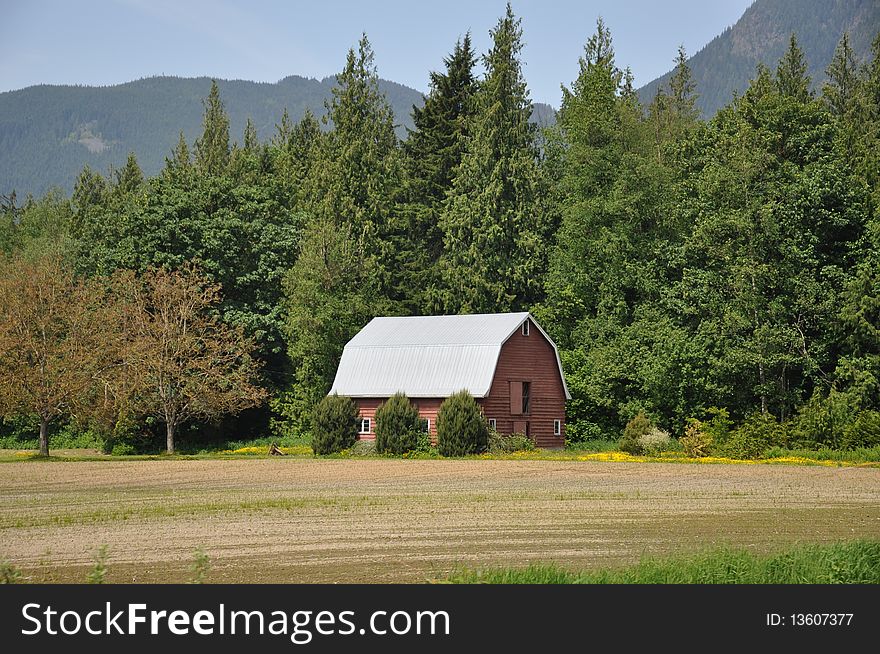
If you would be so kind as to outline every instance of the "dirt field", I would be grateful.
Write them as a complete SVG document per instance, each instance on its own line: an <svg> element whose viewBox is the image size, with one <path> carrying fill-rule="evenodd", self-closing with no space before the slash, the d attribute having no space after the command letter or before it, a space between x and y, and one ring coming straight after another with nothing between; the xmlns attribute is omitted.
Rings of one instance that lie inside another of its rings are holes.
<svg viewBox="0 0 880 654"><path fill-rule="evenodd" d="M574 569L636 562L643 555L690 551L725 544L766 552L794 542L822 542L858 538L880 538L880 469L728 465L641 464L537 461L455 461L259 459L40 463L28 462L0 464L0 558L13 562L33 581L83 581L99 545L109 545L108 582L186 581L195 548L204 547L211 560L210 582L417 582L442 578L453 568L555 562Z"/></svg>

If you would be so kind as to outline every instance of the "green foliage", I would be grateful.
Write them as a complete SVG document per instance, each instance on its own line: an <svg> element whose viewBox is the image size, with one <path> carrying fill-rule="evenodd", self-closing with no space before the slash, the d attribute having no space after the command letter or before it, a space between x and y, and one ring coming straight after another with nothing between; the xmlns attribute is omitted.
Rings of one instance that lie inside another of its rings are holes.
<svg viewBox="0 0 880 654"><path fill-rule="evenodd" d="M688 423L685 429L685 433L679 440L684 452L688 457L695 458L700 458L709 456L712 453L713 441L712 437L703 426L703 423L695 419L691 419Z"/></svg>
<svg viewBox="0 0 880 654"><path fill-rule="evenodd" d="M386 453L399 455L417 448L420 430L418 411L404 393L396 393L376 409L375 419L376 449L378 453Z"/></svg>
<svg viewBox="0 0 880 654"><path fill-rule="evenodd" d="M358 420L359 412L356 404L351 398L335 395L327 396L315 405L312 421L312 447L315 454L322 455L336 453L349 448L355 443L358 433Z"/></svg>
<svg viewBox="0 0 880 654"><path fill-rule="evenodd" d="M194 551L193 561L190 567L191 578L189 584L204 584L210 569L210 560L204 549L200 547Z"/></svg>
<svg viewBox="0 0 880 654"><path fill-rule="evenodd" d="M2 560L0 563L0 584L14 584L21 583L23 578L20 570L8 561Z"/></svg>
<svg viewBox="0 0 880 654"><path fill-rule="evenodd" d="M487 424L480 410L479 406L469 392L462 390L445 399L441 405L437 417L437 446L440 454L444 456L461 456L481 453L487 449L489 432Z"/></svg>
<svg viewBox="0 0 880 654"><path fill-rule="evenodd" d="M827 545L800 545L772 555L757 555L743 550L721 549L693 555L662 558L644 558L637 566L615 570L573 572L553 566L531 566L524 568L458 572L451 577L452 583L599 584L865 584L880 584L880 541L854 541Z"/></svg>
<svg viewBox="0 0 880 654"><path fill-rule="evenodd" d="M96 553L92 570L87 574L87 584L104 584L106 580L107 571L108 547L105 543L99 547Z"/></svg>
<svg viewBox="0 0 880 654"><path fill-rule="evenodd" d="M678 443L670 437L669 433L661 429L654 427L638 438L638 448L643 455L650 456L659 456L661 452L677 449Z"/></svg>
<svg viewBox="0 0 880 654"><path fill-rule="evenodd" d="M488 451L492 454L499 454L510 453L520 451L530 451L535 449L535 445L531 438L522 433L508 434L501 434L490 428L488 438Z"/></svg>
<svg viewBox="0 0 880 654"><path fill-rule="evenodd" d="M768 448L785 444L786 440L786 433L785 429L772 414L766 414L756 413L746 419L744 423L734 430L726 442L720 450L722 454L731 458L744 459L757 459L765 457Z"/></svg>
<svg viewBox="0 0 880 654"><path fill-rule="evenodd" d="M839 446L841 450L855 450L861 448L880 448L880 411L862 411L857 415L856 419L849 424L844 431Z"/></svg>
<svg viewBox="0 0 880 654"><path fill-rule="evenodd" d="M529 306L541 296L540 280L546 268L547 254L546 246L552 232L551 213L540 203L545 194L544 181L537 163L538 153L535 127L530 121L532 110L519 58L522 47L521 21L514 16L509 4L505 13L491 33L494 45L483 59L486 73L474 97L475 110L469 127L470 136L440 218L445 248L440 268L443 279L443 304L449 313L507 311Z"/></svg>
<svg viewBox="0 0 880 654"><path fill-rule="evenodd" d="M620 451L634 455L639 455L644 454L644 449L642 440L653 428L651 421L642 410L637 415L628 422L624 428L623 435L618 444Z"/></svg>
<svg viewBox="0 0 880 654"><path fill-rule="evenodd" d="M845 433L855 420L858 409L853 397L848 394L832 389L826 396L817 390L808 402L799 409L789 426L789 445L799 448L818 448L822 447L839 448L843 445Z"/></svg>

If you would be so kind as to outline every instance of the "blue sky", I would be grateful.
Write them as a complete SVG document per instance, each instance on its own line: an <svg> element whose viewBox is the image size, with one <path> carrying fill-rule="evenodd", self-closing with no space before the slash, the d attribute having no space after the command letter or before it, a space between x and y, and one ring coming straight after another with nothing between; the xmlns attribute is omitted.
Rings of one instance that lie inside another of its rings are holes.
<svg viewBox="0 0 880 654"><path fill-rule="evenodd" d="M438 70L457 38L470 29L478 52L485 52L490 43L488 32L504 12L505 0L384 1L312 0L308 2L273 0L82 0L0 0L4 25L0 46L0 92L41 83L107 85L153 75L204 76L274 82L290 74L321 78L340 71L347 51L365 30L374 47L380 76L425 91L429 70ZM753 0L514 0L514 12L523 19L525 73L533 99L559 106L560 83L569 84L577 72L577 60L600 14L612 31L619 66L631 65L639 87L668 70L680 42L691 55L738 18Z"/></svg>

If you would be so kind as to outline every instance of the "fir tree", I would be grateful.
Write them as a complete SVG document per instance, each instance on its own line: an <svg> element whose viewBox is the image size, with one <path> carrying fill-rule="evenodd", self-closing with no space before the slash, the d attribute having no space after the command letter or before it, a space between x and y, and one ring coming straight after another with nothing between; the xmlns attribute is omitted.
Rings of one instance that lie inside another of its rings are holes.
<svg viewBox="0 0 880 654"><path fill-rule="evenodd" d="M828 80L823 89L823 98L833 113L840 118L852 113L858 100L859 84L858 66L847 33L844 34L836 48L831 62L826 70Z"/></svg>
<svg viewBox="0 0 880 654"><path fill-rule="evenodd" d="M446 309L451 312L505 311L527 307L540 298L542 276L545 268L547 235L546 216L537 203L541 195L541 180L537 162L536 129L529 121L532 109L519 57L522 46L521 21L515 17L509 3L505 15L490 33L493 39L492 49L483 58L486 74L475 97L476 108L466 152L459 167L441 218L444 240L443 277Z"/></svg>
<svg viewBox="0 0 880 654"><path fill-rule="evenodd" d="M429 313L443 308L436 296L436 289L440 283L437 263L442 253L443 235L438 223L442 204L450 190L466 147L474 111L474 95L478 86L473 71L475 60L469 33L455 45L452 55L444 60L446 68L444 73L431 72L430 91L422 108L413 106L413 119L415 126L404 145L408 172L408 201L405 232L399 242L404 254L399 260L414 311Z"/></svg>
<svg viewBox="0 0 880 654"><path fill-rule="evenodd" d="M114 193L120 197L132 194L144 184L144 178L143 173L138 163L134 152L130 152L128 156L125 165L120 169L114 171Z"/></svg>
<svg viewBox="0 0 880 654"><path fill-rule="evenodd" d="M810 88L811 81L807 73L807 62L795 36L793 33L790 38L789 47L778 65L776 73L776 85L780 95L792 98L800 102L807 102L813 97Z"/></svg>
<svg viewBox="0 0 880 654"><path fill-rule="evenodd" d="M211 89L208 97L204 102L203 134L195 143L195 159L197 168L202 174L211 175L221 175L227 168L230 156L229 135L229 120L219 94L219 89L216 81L212 81Z"/></svg>

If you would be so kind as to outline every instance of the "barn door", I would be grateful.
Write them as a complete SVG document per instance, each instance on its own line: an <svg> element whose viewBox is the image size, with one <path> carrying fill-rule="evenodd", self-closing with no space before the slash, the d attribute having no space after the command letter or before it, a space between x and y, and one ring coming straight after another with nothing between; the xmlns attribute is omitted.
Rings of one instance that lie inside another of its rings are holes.
<svg viewBox="0 0 880 654"><path fill-rule="evenodd" d="M513 415L518 415L522 414L522 399L523 385L521 381L510 381L510 413Z"/></svg>

